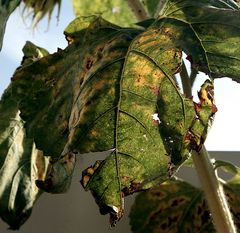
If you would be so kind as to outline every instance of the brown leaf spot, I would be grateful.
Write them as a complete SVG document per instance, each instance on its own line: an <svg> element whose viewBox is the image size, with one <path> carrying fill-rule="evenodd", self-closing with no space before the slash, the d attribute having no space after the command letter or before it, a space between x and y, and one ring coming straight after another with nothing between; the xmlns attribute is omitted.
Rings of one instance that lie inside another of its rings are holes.
<svg viewBox="0 0 240 233"><path fill-rule="evenodd" d="M86 175L85 174L82 178L82 180L80 182L84 188L86 187L90 179L90 176Z"/></svg>
<svg viewBox="0 0 240 233"><path fill-rule="evenodd" d="M188 54L190 55L187 55L186 59L187 59L192 65L193 61L192 55Z"/></svg>

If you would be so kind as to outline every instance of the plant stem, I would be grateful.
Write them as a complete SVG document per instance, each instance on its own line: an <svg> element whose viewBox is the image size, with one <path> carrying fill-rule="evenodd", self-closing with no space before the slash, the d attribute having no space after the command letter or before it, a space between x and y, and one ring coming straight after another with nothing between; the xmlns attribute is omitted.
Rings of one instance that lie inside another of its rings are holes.
<svg viewBox="0 0 240 233"><path fill-rule="evenodd" d="M192 156L193 161L199 178L207 200L208 204L212 217L214 225L218 233L235 233L237 232L230 212L226 198L224 193L223 188L217 177L216 173L215 173L207 151L204 146L199 152L193 151Z"/></svg>
<svg viewBox="0 0 240 233"><path fill-rule="evenodd" d="M163 11L164 8L166 3L167 3L168 0L160 0L157 6L157 9L154 15L154 18L157 18L162 15Z"/></svg>
<svg viewBox="0 0 240 233"><path fill-rule="evenodd" d="M184 61L182 61L182 68L180 74L181 79L182 83L183 90L185 95L188 97L192 97L191 83L190 80L186 67Z"/></svg>
<svg viewBox="0 0 240 233"><path fill-rule="evenodd" d="M195 68L191 68L191 73L189 78L190 78L191 87L193 87L193 85L197 76L198 72Z"/></svg>
<svg viewBox="0 0 240 233"><path fill-rule="evenodd" d="M204 145L203 145L201 150L199 152L193 151L192 154L192 158L200 181L210 210L215 228L218 233L237 233L231 214L222 185L219 181L216 173L215 172L208 153ZM192 85L191 80L188 74L184 61L183 60L182 66L182 70L180 74L184 92L187 97L191 97L192 93L191 89ZM197 72L192 70L192 79L195 79Z"/></svg>
<svg viewBox="0 0 240 233"><path fill-rule="evenodd" d="M135 15L137 19L141 21L146 20L146 19L150 17L149 16L147 12L144 7L144 6L140 0L127 0L127 2L129 6Z"/></svg>

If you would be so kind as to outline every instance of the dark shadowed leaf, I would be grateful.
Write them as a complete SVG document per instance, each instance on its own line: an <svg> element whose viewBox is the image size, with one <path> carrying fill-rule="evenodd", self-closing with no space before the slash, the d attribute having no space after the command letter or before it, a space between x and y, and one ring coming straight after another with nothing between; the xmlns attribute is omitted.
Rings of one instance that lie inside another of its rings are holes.
<svg viewBox="0 0 240 233"><path fill-rule="evenodd" d="M0 0L0 51L1 51L3 39L5 31L5 26L6 28L7 21L10 15L16 8L20 3L20 0Z"/></svg>
<svg viewBox="0 0 240 233"><path fill-rule="evenodd" d="M160 233L199 232L205 233L216 232L212 223L211 217L209 213L207 204L203 193L200 189L196 188L185 182L180 181L169 181L162 184L158 187L153 188L145 192L138 194L130 214L130 222L133 233ZM224 188L236 226L240 228L240 210L239 206L240 202L239 194L240 188L239 184L227 183Z"/></svg>
<svg viewBox="0 0 240 233"><path fill-rule="evenodd" d="M49 161L48 158L43 156L42 152L36 149L32 139L26 137L23 120L20 118L17 104L11 94L11 86L4 93L0 102L0 166L0 215L3 220L8 223L12 229L17 229L27 220L31 213L33 205L41 192L35 184L35 180L40 179L45 179L45 176Z"/></svg>

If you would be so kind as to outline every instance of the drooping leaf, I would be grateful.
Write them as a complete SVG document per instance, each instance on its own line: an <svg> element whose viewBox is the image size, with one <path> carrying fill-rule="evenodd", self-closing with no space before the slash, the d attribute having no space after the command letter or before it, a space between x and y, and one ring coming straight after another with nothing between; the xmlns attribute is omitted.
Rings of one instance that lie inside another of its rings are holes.
<svg viewBox="0 0 240 233"><path fill-rule="evenodd" d="M12 83L2 96L0 103L0 185L0 215L3 220L9 224L12 229L17 229L27 220L31 213L33 205L41 193L40 189L35 184L36 179L45 180L47 170L49 166L49 157L44 157L42 152L36 149L35 143L32 138L27 137L24 127L24 122L21 118L16 97L12 93ZM26 66L48 54L46 50L37 46L30 42L27 42L23 49L24 57L22 63L22 67Z"/></svg>
<svg viewBox="0 0 240 233"><path fill-rule="evenodd" d="M168 37L172 38L175 47L180 48L186 53L193 66L202 71L207 73L213 78L228 76L236 81L239 81L240 65L240 31L239 27L240 21L240 15L239 6L233 1L224 1L218 0L214 1L206 0L197 1L185 0L169 0L164 9L163 14L150 30L158 29L160 35L164 34ZM152 38L154 40L158 35Z"/></svg>
<svg viewBox="0 0 240 233"><path fill-rule="evenodd" d="M96 15L101 16L107 20L118 25L125 26L131 26L134 22L135 24L136 20L133 14L129 8L127 3L126 1L118 0L96 0L88 1L76 0L72 0L73 4L74 12L76 16L83 16Z"/></svg>
<svg viewBox="0 0 240 233"><path fill-rule="evenodd" d="M36 180L36 185L42 190L49 193L63 193L67 192L70 187L73 173L76 161L76 155L72 153L68 153L55 161L51 161L49 165L48 173L46 175L45 179L40 179Z"/></svg>
<svg viewBox="0 0 240 233"><path fill-rule="evenodd" d="M65 33L70 43L66 49L52 55L44 57L28 66L18 69L13 78L13 92L18 98L22 117L26 122L27 134L34 138L38 149L42 149L46 155L52 156L58 163L51 171L48 178L42 182L38 182L38 186L49 192L66 191L62 186L67 185L71 174L74 160L67 156L78 152L83 153L98 151L112 150L111 154L103 161L99 162L85 170L83 174L82 183L86 190L91 190L103 214L110 213L112 225L121 218L123 211L123 197L134 192L151 187L168 179L189 155L189 151L193 145L200 147L203 142L202 135L213 113L212 107L204 109L205 102L200 95L200 104L195 104L181 94L172 77L179 69L181 65L181 50L172 47L172 39L163 34L156 40L152 40L152 32L147 31L137 36L142 31L137 29L121 28L99 18L89 24L89 18L86 23L89 27L82 29L81 23L84 18L79 18L66 29ZM167 128L177 132L177 136L173 139L177 146L165 141L169 137ZM67 182L60 182L62 178L58 166L63 169ZM206 116L199 122L195 121L202 115ZM201 91L206 91L205 85ZM208 103L214 100L208 98ZM66 160L69 167L64 165ZM193 129L194 124L198 126Z"/></svg>
<svg viewBox="0 0 240 233"><path fill-rule="evenodd" d="M0 0L0 52L2 48L3 39L5 31L5 26L6 28L7 21L10 15L16 8L20 3L20 0Z"/></svg>
<svg viewBox="0 0 240 233"><path fill-rule="evenodd" d="M236 175L240 174L240 170L239 167L238 167L235 165L227 161L217 160L215 161L213 161L214 170L215 169L222 168L223 170L236 176Z"/></svg>
<svg viewBox="0 0 240 233"><path fill-rule="evenodd" d="M133 233L150 233L155 232L162 233L169 232L173 233L184 232L201 232L205 233L216 232L213 225L206 201L203 193L200 189L196 188L189 184L178 180L179 181L169 181L162 184L158 187L153 188L145 192L138 194L130 214L130 222ZM229 183L224 186L225 193L236 225L239 230L240 224L240 217L239 219L240 211L239 206L240 202L239 193L239 185Z"/></svg>
<svg viewBox="0 0 240 233"><path fill-rule="evenodd" d="M11 91L11 86L4 93L0 102L0 179L0 217L6 222L7 222L12 229L17 229L27 220L31 213L34 203L41 193L35 184L35 180L40 179L44 180L49 161L47 157L44 157L41 151L37 150L33 141L31 138L26 137L23 120L20 117L18 107L16 100L12 98Z"/></svg>

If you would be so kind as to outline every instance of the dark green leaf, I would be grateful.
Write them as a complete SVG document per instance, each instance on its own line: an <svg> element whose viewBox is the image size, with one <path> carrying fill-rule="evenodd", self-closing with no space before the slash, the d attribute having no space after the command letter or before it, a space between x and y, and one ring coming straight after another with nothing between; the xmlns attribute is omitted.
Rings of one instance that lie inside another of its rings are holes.
<svg viewBox="0 0 240 233"><path fill-rule="evenodd" d="M130 214L130 224L131 224L133 233L151 233L156 232L161 233L170 232L174 233L183 232L215 232L208 209L206 202L201 191L187 183L179 181L172 181L161 184L159 187L153 188L148 191L138 194Z"/></svg>
<svg viewBox="0 0 240 233"><path fill-rule="evenodd" d="M240 66L240 30L239 26L240 22L240 13L238 5L233 1L222 1L218 0L214 1L206 0L197 1L187 0L169 0L164 9L163 14L156 23L151 30L155 29L158 30L160 35L164 34L172 39L172 46L176 48L181 48L188 56L188 58L196 68L208 74L214 78L226 76L232 78L237 81L239 80ZM152 38L154 40L159 35Z"/></svg>
<svg viewBox="0 0 240 233"><path fill-rule="evenodd" d="M5 29L7 22L8 19L10 15L16 8L20 3L20 0L0 0L0 52L2 48L3 36L4 38Z"/></svg>
<svg viewBox="0 0 240 233"><path fill-rule="evenodd" d="M24 54L24 56L21 65L23 66L28 65L38 60L43 57L48 55L49 53L46 49L36 46L36 45L29 41L27 41L22 50Z"/></svg>
<svg viewBox="0 0 240 233"><path fill-rule="evenodd" d="M0 215L3 220L9 224L12 229L17 229L27 220L31 213L33 205L41 193L35 184L35 179L45 179L45 176L48 165L48 158L43 156L42 152L36 149L32 139L26 137L24 126L24 123L20 117L17 104L11 94L11 88L9 87L5 92L0 102L0 166Z"/></svg>

